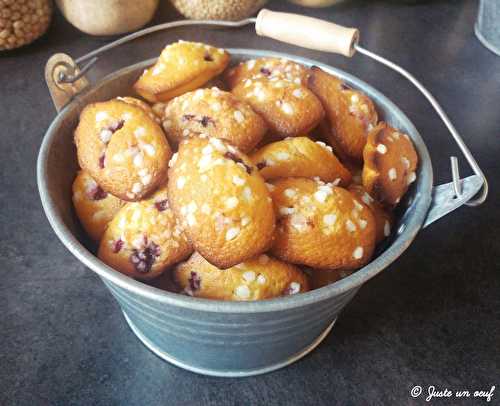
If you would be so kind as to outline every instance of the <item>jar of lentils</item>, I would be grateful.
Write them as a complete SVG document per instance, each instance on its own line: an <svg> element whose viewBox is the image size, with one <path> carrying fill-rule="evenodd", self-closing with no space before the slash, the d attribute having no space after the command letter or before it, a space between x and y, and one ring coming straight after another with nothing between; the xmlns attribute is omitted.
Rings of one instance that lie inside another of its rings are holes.
<svg viewBox="0 0 500 406"><path fill-rule="evenodd" d="M7 50L17 48L30 43L45 33L50 23L52 12L52 6L50 0L0 0L0 50Z"/></svg>

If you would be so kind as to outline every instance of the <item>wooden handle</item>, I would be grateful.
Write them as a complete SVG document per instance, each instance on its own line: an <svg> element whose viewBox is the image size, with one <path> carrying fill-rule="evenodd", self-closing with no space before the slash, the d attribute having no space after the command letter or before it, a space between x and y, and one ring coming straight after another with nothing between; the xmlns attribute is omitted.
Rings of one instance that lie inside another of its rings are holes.
<svg viewBox="0 0 500 406"><path fill-rule="evenodd" d="M311 49L336 53L349 57L353 56L355 50L354 46L359 41L359 32L357 29L344 27L330 22L314 18L290 13L274 12L267 9L262 9L257 16L256 27L257 34L261 36L266 36L284 42Z"/></svg>

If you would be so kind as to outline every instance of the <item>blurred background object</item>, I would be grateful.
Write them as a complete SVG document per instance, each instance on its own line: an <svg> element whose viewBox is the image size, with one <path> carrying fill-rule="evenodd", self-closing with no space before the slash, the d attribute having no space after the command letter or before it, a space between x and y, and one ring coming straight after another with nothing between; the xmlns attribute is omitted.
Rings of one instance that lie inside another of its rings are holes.
<svg viewBox="0 0 500 406"><path fill-rule="evenodd" d="M500 55L500 0L480 0L477 21L475 27L475 33L479 40L489 49L496 54Z"/></svg>
<svg viewBox="0 0 500 406"><path fill-rule="evenodd" d="M157 8L159 0L56 0L57 5L67 20L78 29L88 34L95 35L116 35L134 31L142 27L151 20Z"/></svg>
<svg viewBox="0 0 500 406"><path fill-rule="evenodd" d="M174 7L184 16L191 19L229 20L233 21L243 19L252 15L262 7L268 0L170 0Z"/></svg>
<svg viewBox="0 0 500 406"><path fill-rule="evenodd" d="M343 0L288 0L292 3L308 7L326 7L345 1Z"/></svg>
<svg viewBox="0 0 500 406"><path fill-rule="evenodd" d="M52 12L52 6L50 0L0 0L0 50L7 50L17 48L30 43L45 33L50 23Z"/></svg>

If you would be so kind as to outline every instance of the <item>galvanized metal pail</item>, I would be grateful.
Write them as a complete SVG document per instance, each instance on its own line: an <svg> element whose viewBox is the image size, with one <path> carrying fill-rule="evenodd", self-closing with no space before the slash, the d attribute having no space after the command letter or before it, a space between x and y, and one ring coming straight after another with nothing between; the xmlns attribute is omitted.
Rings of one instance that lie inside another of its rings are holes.
<svg viewBox="0 0 500 406"><path fill-rule="evenodd" d="M486 47L496 54L500 55L500 0L480 0L477 20L474 28L476 36L482 43Z"/></svg>
<svg viewBox="0 0 500 406"><path fill-rule="evenodd" d="M482 179L475 175L461 180L462 194L458 200L451 183L434 187L431 161L425 144L413 125L403 112L380 92L354 76L316 61L278 53L244 49L229 49L234 62L265 56L284 57L309 66L316 65L340 77L353 87L361 90L373 99L382 118L406 133L412 138L420 159L417 179L401 204L402 209L393 236L380 248L372 262L360 270L339 282L304 294L255 302L222 302L189 297L160 290L127 277L104 264L81 242L85 240L72 209L70 188L77 169L76 151L73 142L73 132L78 122L79 113L87 103L130 94L131 86L143 69L155 61L150 60L119 70L74 98L56 117L45 135L39 152L37 173L40 196L46 214L55 232L67 248L84 264L99 275L119 303L127 321L134 332L145 345L162 358L185 369L208 375L234 377L265 373L287 365L305 355L319 343L330 330L340 312L356 293L360 286L380 272L399 257L411 243L421 228L469 200L483 185Z"/></svg>

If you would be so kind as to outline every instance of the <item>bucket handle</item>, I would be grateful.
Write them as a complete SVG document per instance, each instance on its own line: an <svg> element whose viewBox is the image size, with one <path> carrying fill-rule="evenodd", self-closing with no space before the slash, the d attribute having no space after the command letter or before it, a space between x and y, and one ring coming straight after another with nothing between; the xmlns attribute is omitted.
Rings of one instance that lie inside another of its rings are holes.
<svg viewBox="0 0 500 406"><path fill-rule="evenodd" d="M52 56L46 64L45 75L48 86L57 111L89 85L84 75L98 61L98 56L120 45L151 33L181 26L200 25L223 27L240 27L250 24L255 24L257 34L310 49L336 53L349 57L353 56L356 51L398 72L413 84L427 99L445 124L475 174L460 180L457 157L450 157L452 179L451 183L439 185L433 188L433 199L424 226L428 225L464 204L470 206L478 206L484 202L488 194L488 181L474 157L445 112L430 92L410 73L398 65L358 45L360 32L354 28L348 28L326 21L301 15L277 12L262 9L256 18L249 18L239 21L195 20L184 20L165 23L154 26L132 33L95 50L73 61L67 54L57 54ZM78 65L86 62L85 66L80 70Z"/></svg>

